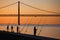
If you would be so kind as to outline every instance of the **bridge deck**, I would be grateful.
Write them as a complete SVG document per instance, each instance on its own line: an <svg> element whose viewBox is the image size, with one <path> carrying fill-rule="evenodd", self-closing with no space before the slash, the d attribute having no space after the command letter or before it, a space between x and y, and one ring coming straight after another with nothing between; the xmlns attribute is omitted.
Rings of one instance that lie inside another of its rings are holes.
<svg viewBox="0 0 60 40"><path fill-rule="evenodd" d="M0 26L9 26L7 25L12 26L29 26L27 27L32 26L30 27L35 26L53 26L54 27L55 26L60 27L60 24L19 24L21 25L15 24L0 24Z"/></svg>

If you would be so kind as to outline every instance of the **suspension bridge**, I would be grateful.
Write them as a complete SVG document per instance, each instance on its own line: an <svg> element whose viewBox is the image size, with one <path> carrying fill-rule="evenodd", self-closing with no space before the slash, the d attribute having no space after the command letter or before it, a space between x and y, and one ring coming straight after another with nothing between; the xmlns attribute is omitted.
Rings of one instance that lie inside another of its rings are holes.
<svg viewBox="0 0 60 40"><path fill-rule="evenodd" d="M9 16L14 17L18 17L18 24L0 24L0 26L7 26L7 32L9 30L9 26L11 26L11 32L14 32L13 27L16 26L17 26L16 30L17 28L17 33L21 33L19 32L19 28L20 26L24 26L22 29L23 31L24 27L28 26L29 28L29 26L34 27L34 36L36 36L36 29L37 31L36 27L38 26L41 27L39 34L40 34L44 26L55 26L53 27L58 26L60 26L60 24L41 24L43 25L39 24L23 24L19 23L22 21L20 21L20 17L26 17L24 16L29 17L44 17L42 16L49 17L47 16L52 17L50 16L55 17L60 17L60 13L55 12L51 11L45 10L38 8L32 6L19 1L14 3L1 7L0 8L1 9L3 9L15 4L18 3L18 14L0 14L0 17L6 16L7 18L8 16L11 17ZM46 12L51 13L53 14L21 14L20 11L20 7L21 5L19 4L22 4L29 7L37 10ZM43 20L45 21L47 20ZM28 18L28 20L29 20L29 19ZM39 22L40 22L40 21L39 20ZM45 23L46 22L44 22L44 23Z"/></svg>

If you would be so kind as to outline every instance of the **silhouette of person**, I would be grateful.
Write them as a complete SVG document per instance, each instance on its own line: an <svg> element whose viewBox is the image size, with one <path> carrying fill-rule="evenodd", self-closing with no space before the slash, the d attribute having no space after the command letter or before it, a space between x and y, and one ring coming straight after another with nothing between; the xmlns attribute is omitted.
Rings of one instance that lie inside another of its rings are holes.
<svg viewBox="0 0 60 40"><path fill-rule="evenodd" d="M36 37L36 27L34 25L34 34Z"/></svg>
<svg viewBox="0 0 60 40"><path fill-rule="evenodd" d="M17 25L17 34L19 31L19 27Z"/></svg>
<svg viewBox="0 0 60 40"><path fill-rule="evenodd" d="M7 31L9 31L9 25L7 25Z"/></svg>
<svg viewBox="0 0 60 40"><path fill-rule="evenodd" d="M13 26L11 26L11 32L15 32L13 30Z"/></svg>

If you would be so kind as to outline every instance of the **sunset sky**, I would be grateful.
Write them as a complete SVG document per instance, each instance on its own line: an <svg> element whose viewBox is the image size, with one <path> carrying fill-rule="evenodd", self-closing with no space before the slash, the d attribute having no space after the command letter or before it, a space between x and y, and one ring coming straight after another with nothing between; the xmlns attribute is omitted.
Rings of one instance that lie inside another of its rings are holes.
<svg viewBox="0 0 60 40"><path fill-rule="evenodd" d="M0 7L2 7L17 2L17 1L20 1L26 4L39 8L40 9L48 10L49 11L60 13L60 0L0 0ZM42 13L42 14L46 14L47 13L47 14L51 14L47 12L41 11L40 10L37 10L29 7L22 4L21 4L21 14L41 14ZM17 3L14 5L2 9L0 9L0 14L17 14L18 11L17 11L18 9L17 9ZM41 21L42 24L44 23L44 20L48 20L46 21L47 24L60 24L60 21L59 21L60 20L60 17L48 17L46 18L46 17L42 17L42 19L41 20L43 20ZM21 23L26 23L27 20L28 20L28 23L33 24L36 23L36 24L41 24L37 22L40 22L40 17L36 17L35 19L34 17L21 17ZM9 24L9 23L17 23L18 20L17 20L17 17L0 17L0 25L1 23L8 23ZM10 19L12 19L10 20ZM30 21L32 21L30 22ZM32 18L33 18L33 19ZM28 19L29 19L29 20ZM32 20L31 20L32 19ZM37 20L38 19L38 20Z"/></svg>
<svg viewBox="0 0 60 40"><path fill-rule="evenodd" d="M24 3L32 6L37 8L49 11L56 12L58 13L51 13L42 11L29 7L22 4L20 4L20 14L60 14L60 0L0 0L0 10L0 14L18 14L18 4L17 6L18 3L15 4L2 9L1 8L2 7L16 2L20 1ZM41 17L29 17L25 16L27 17L20 17L20 23L23 24L60 24L60 16L58 17L45 16ZM59 29L60 31L60 26L58 27L59 26L54 27L50 26L52 27L48 26L50 27L45 27L44 25L43 30L40 34L41 34L40 37L41 35L44 36L55 38L53 37L58 38L60 39L60 33ZM0 24L18 24L18 17L14 16L15 17L9 16L0 16ZM26 33L33 33L33 27L30 28L26 27L23 31L27 30L28 32ZM6 28L4 25L4 27L0 26L0 30L4 30L5 32ZM37 29L37 33L39 33L41 28L37 27L38 31ZM16 31L16 29L13 30ZM24 25L24 27L25 27L25 26ZM41 25L41 27L42 27L42 26ZM23 27L22 26L22 28L23 28ZM20 29L21 31L21 28ZM11 29L10 28L10 30L11 30Z"/></svg>

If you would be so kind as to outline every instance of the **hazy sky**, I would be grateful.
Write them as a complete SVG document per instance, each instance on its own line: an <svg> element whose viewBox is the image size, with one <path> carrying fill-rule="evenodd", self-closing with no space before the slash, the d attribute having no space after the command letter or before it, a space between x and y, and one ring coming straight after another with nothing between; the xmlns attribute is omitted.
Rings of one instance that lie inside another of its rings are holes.
<svg viewBox="0 0 60 40"><path fill-rule="evenodd" d="M57 12L60 13L60 0L19 0L20 1L24 3L42 9L50 11ZM3 13L5 14L5 13L8 14L8 13L13 14L14 13L15 14L16 13L17 14L17 4L8 7L3 9L0 9L0 14L3 14ZM39 11L32 8L28 7L21 4L21 13L36 13L37 14L37 13L42 13L42 11ZM0 20L1 22L0 23L4 23L5 22L5 23L8 23L11 22L11 23L14 22L14 23L17 23L17 18L13 17L12 18L7 18L7 17L4 18L4 17L0 17ZM60 17L54 17L54 18L47 18L48 21L46 23L50 23L51 24L52 23L52 24L60 24ZM8 5L12 3L14 3L17 2L18 0L0 0L0 7L5 6L5 5ZM21 18L21 23L26 23L27 20L29 21L28 24L30 21L33 21L31 22L32 24L36 22L37 25L37 22L39 22L40 21L40 18L38 18L38 21L37 18L36 19L34 17L33 20L31 20L31 18L26 18L24 17L24 18ZM43 21L40 22L43 23L44 19L43 17L41 20L43 20ZM46 13L46 12L43 12L43 13ZM3 19L6 19L6 20ZM27 19L30 19L30 20ZM6 21L6 20L8 20ZM11 19L11 20L10 20ZM35 20L35 21L34 21ZM32 22L33 22L33 23Z"/></svg>
<svg viewBox="0 0 60 40"><path fill-rule="evenodd" d="M60 0L19 0L20 1L24 3L38 8L46 10L60 13ZM24 24L60 24L60 17L21 17L20 20L21 22L19 23ZM60 27L56 28L57 27L49 28L51 27L47 28L46 27L44 28L43 29L42 33L39 34L41 34L40 37L41 35L46 36L58 38L60 39L60 35L59 37L60 34L59 29L60 31ZM0 15L0 24L17 24L18 22L18 18L16 17L4 17L6 16L2 17ZM8 13L12 14L14 13L15 14L16 13L17 15L17 4L16 4L14 5L13 5L3 9L0 9L0 14L10 14ZM43 11L39 11L26 6L25 6L21 4L21 13L37 13L35 14L39 13L43 13L41 12ZM10 5L9 4L17 2L18 0L0 0L0 7L2 7L6 5ZM6 30L3 26L3 28L1 26L0 29L4 30L5 29ZM32 32L30 29L34 29L32 28L30 28L29 31L28 33ZM44 13L46 13L46 12L42 12ZM15 28L15 30L16 30L16 29ZM25 31L25 30L24 29L24 31ZM39 32L39 31L38 30L38 32Z"/></svg>
<svg viewBox="0 0 60 40"><path fill-rule="evenodd" d="M14 3L18 1L20 1L24 3L38 8L46 10L60 13L60 0L0 0L0 7L2 7L6 5L8 5L12 3ZM22 17L20 18L21 22L19 23L24 24L60 24L60 17ZM60 28L52 28L48 27L50 28L43 28L43 32L41 33L44 37L44 35L47 36L53 37L60 38L59 34L60 35L59 29L60 31ZM0 15L0 24L17 24L18 22L18 21L17 17L4 17L6 16L2 17ZM14 5L13 5L3 9L0 9L0 14L10 14L8 13L12 14L14 13L15 14L16 13L17 15L17 4L16 4ZM21 3L21 13L37 13L35 14L39 13L43 13L41 12L43 11L39 11L31 8L23 5ZM4 26L2 29L0 26L0 29L4 30ZM46 13L46 12L42 12L44 13ZM30 32L31 31L27 32L30 33ZM6 30L6 29L5 28L5 30ZM30 29L29 28L29 30L30 30ZM41 36L41 35L40 34L40 36Z"/></svg>
<svg viewBox="0 0 60 40"><path fill-rule="evenodd" d="M18 0L20 1L27 4L34 6L38 8L50 11L56 12L60 13L60 0ZM29 8L23 5L21 8L23 12L24 11L23 13L31 13L29 12L34 13L40 13L40 11L35 10L31 8ZM13 3L19 1L17 0L0 0L0 7ZM28 11L28 12L25 11L29 10ZM16 7L16 6L15 5L15 7ZM12 8L13 8L13 7L12 6ZM27 10L27 8L28 8L28 9ZM32 12L32 10L33 10L33 11Z"/></svg>

